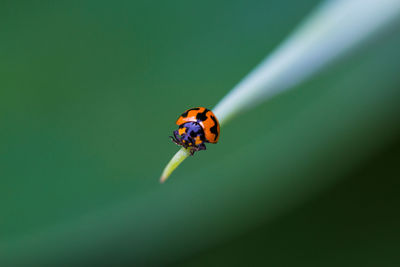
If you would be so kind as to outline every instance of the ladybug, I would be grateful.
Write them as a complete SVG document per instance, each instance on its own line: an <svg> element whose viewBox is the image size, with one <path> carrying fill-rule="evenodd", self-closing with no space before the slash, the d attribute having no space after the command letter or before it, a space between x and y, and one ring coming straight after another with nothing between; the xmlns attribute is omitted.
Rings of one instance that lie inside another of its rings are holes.
<svg viewBox="0 0 400 267"><path fill-rule="evenodd" d="M212 111L206 108L202 107L195 107L187 110L180 116L176 122L179 128L173 132L173 136L170 137L174 143L185 148L190 148L190 154L193 155L195 151L206 150L205 143L217 143L219 138L220 132L220 126L218 121L216 117Z"/></svg>

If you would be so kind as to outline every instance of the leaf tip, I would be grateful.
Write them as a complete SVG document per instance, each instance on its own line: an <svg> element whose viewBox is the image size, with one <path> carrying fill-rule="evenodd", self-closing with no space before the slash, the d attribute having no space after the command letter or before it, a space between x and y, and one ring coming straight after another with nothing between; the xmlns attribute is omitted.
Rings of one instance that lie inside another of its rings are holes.
<svg viewBox="0 0 400 267"><path fill-rule="evenodd" d="M173 157L167 165L164 170L160 178L160 182L161 184L165 182L169 177L172 172L181 164L183 160L190 156L190 152L189 149L183 148L181 148Z"/></svg>
<svg viewBox="0 0 400 267"><path fill-rule="evenodd" d="M159 182L162 184L167 180L169 176L164 175L163 174L160 178Z"/></svg>

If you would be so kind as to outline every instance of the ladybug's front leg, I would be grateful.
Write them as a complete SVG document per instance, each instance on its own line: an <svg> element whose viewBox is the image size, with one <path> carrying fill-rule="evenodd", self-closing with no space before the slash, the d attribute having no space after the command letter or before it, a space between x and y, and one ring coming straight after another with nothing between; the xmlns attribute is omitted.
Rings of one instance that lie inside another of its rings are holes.
<svg viewBox="0 0 400 267"><path fill-rule="evenodd" d="M204 143L202 143L198 145L198 149L199 151L202 150L206 150L206 147Z"/></svg>
<svg viewBox="0 0 400 267"><path fill-rule="evenodd" d="M204 143L201 143L201 144L193 146L190 149L190 153L192 157L193 155L196 151L205 150L206 150L206 147Z"/></svg>
<svg viewBox="0 0 400 267"><path fill-rule="evenodd" d="M180 136L179 138L178 131L176 130L173 132L174 136L170 136L170 137L174 143L178 145L182 145L182 142L180 140Z"/></svg>
<svg viewBox="0 0 400 267"><path fill-rule="evenodd" d="M173 132L175 138L177 139L175 140L180 140L180 138L178 130L176 130Z"/></svg>

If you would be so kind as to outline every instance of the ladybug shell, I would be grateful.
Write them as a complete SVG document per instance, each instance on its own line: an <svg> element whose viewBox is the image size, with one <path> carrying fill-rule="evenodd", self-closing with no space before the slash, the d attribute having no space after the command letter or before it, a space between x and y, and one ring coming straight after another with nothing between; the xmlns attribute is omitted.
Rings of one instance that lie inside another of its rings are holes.
<svg viewBox="0 0 400 267"><path fill-rule="evenodd" d="M217 143L219 138L220 130L220 126L218 121L216 117L212 111L207 109L203 107L198 107L196 108L192 108L186 111L180 116L176 122L177 125L181 125L187 122L196 122L200 124L204 131L205 136L206 140L210 143Z"/></svg>

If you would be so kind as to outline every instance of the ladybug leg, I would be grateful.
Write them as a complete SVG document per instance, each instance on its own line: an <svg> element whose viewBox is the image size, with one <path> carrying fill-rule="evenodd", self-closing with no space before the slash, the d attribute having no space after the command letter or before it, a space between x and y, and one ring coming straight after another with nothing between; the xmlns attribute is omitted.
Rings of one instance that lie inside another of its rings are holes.
<svg viewBox="0 0 400 267"><path fill-rule="evenodd" d="M202 150L206 150L206 147L204 143L202 143L198 145L198 149L199 151Z"/></svg>
<svg viewBox="0 0 400 267"><path fill-rule="evenodd" d="M171 136L169 136L174 143L178 145L180 145L179 141L175 140L175 138Z"/></svg>
<svg viewBox="0 0 400 267"><path fill-rule="evenodd" d="M175 130L173 133L176 140L180 140L178 132L178 130Z"/></svg>
<svg viewBox="0 0 400 267"><path fill-rule="evenodd" d="M180 138L178 134L178 131L177 130L173 132L174 136L170 136L171 140L176 144L178 145L182 145L182 141L181 143Z"/></svg>
<svg viewBox="0 0 400 267"><path fill-rule="evenodd" d="M169 136L173 142L177 144L178 142L175 137L171 136Z"/></svg>
<svg viewBox="0 0 400 267"><path fill-rule="evenodd" d="M198 152L198 148L196 147L191 147L190 150L190 154L192 157L197 150Z"/></svg>
<svg viewBox="0 0 400 267"><path fill-rule="evenodd" d="M205 150L206 150L206 147L204 143L201 144L193 146L190 149L190 153L192 157L196 151Z"/></svg>

